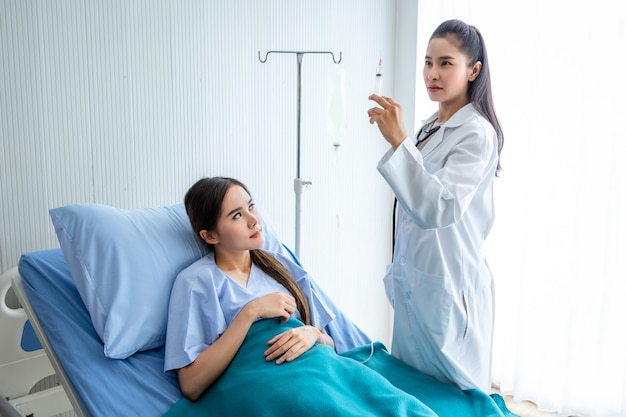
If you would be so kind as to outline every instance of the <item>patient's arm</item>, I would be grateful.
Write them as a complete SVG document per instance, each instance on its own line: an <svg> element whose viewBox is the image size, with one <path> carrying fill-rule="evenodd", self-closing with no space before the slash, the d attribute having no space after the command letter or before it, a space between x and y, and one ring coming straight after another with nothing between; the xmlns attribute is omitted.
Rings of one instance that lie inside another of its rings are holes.
<svg viewBox="0 0 626 417"><path fill-rule="evenodd" d="M295 300L292 296L280 292L276 292L252 301L244 306L221 336L198 356L191 364L178 370L178 378L181 390L188 399L195 401L219 378L231 362L243 342L250 327L257 319L278 317L284 321L288 320L296 307Z"/></svg>

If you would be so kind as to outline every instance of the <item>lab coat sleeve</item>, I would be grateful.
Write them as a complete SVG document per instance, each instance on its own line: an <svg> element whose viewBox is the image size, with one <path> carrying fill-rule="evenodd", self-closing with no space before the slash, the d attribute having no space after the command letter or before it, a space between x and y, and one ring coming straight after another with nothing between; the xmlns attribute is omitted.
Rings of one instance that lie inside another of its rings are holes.
<svg viewBox="0 0 626 417"><path fill-rule="evenodd" d="M495 175L495 164L497 156L495 149L495 132L491 131L482 123L469 123L444 133L443 142L437 146L449 147L449 151L442 155L437 148L432 153L437 156L430 170L421 153L408 137L395 151L391 150L380 160L377 168L392 189L398 201L407 211L418 226L424 229L442 228L454 224L461 219L480 185L490 176Z"/></svg>

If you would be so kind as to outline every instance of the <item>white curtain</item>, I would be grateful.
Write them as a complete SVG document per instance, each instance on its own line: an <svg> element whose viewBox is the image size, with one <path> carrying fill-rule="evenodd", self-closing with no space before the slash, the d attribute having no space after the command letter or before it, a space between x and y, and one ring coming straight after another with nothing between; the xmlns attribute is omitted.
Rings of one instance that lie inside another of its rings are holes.
<svg viewBox="0 0 626 417"><path fill-rule="evenodd" d="M626 281L626 130L623 125L626 118L626 15L620 2L606 0L573 3L562 0L511 3L494 0L479 0L468 2L445 1L419 7L420 47L424 48L433 29L443 20L457 17L480 28L488 47L496 108L505 131L502 177L496 181L496 222L488 243L489 261L495 277L497 291L493 373L494 383L517 400L532 400L544 411L555 411L564 416L605 417L626 416ZM427 117L434 108L423 93L417 105L417 119Z"/></svg>

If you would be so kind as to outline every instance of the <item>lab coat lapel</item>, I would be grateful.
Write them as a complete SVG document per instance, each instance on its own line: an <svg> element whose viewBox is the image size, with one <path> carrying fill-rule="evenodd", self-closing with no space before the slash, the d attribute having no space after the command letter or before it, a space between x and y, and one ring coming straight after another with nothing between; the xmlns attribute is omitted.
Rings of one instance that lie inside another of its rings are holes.
<svg viewBox="0 0 626 417"><path fill-rule="evenodd" d="M459 126L466 122L472 115L476 111L473 104L469 103L457 111L449 120L442 124L440 129L435 134L426 144L422 150L422 156L425 158L437 148L443 141L445 137L445 132L447 128L454 128ZM436 116L436 114L428 119L429 120Z"/></svg>
<svg viewBox="0 0 626 417"><path fill-rule="evenodd" d="M428 155L433 151L442 143L444 136L445 127L443 124L440 129L435 133L433 137L430 138L421 151L423 158L427 158Z"/></svg>

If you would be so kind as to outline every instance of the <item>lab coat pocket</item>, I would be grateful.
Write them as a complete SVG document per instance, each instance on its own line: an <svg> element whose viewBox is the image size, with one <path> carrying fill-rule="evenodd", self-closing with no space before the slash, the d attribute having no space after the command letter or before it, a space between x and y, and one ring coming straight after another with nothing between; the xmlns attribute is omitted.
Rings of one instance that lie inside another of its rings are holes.
<svg viewBox="0 0 626 417"><path fill-rule="evenodd" d="M409 276L415 277L407 282L405 296L412 307L408 310L413 314L412 320L418 323L422 323L422 331L428 334L440 348L455 342L462 338L467 322L461 311L455 306L456 302L450 279L444 276L434 276L412 268L413 270Z"/></svg>

